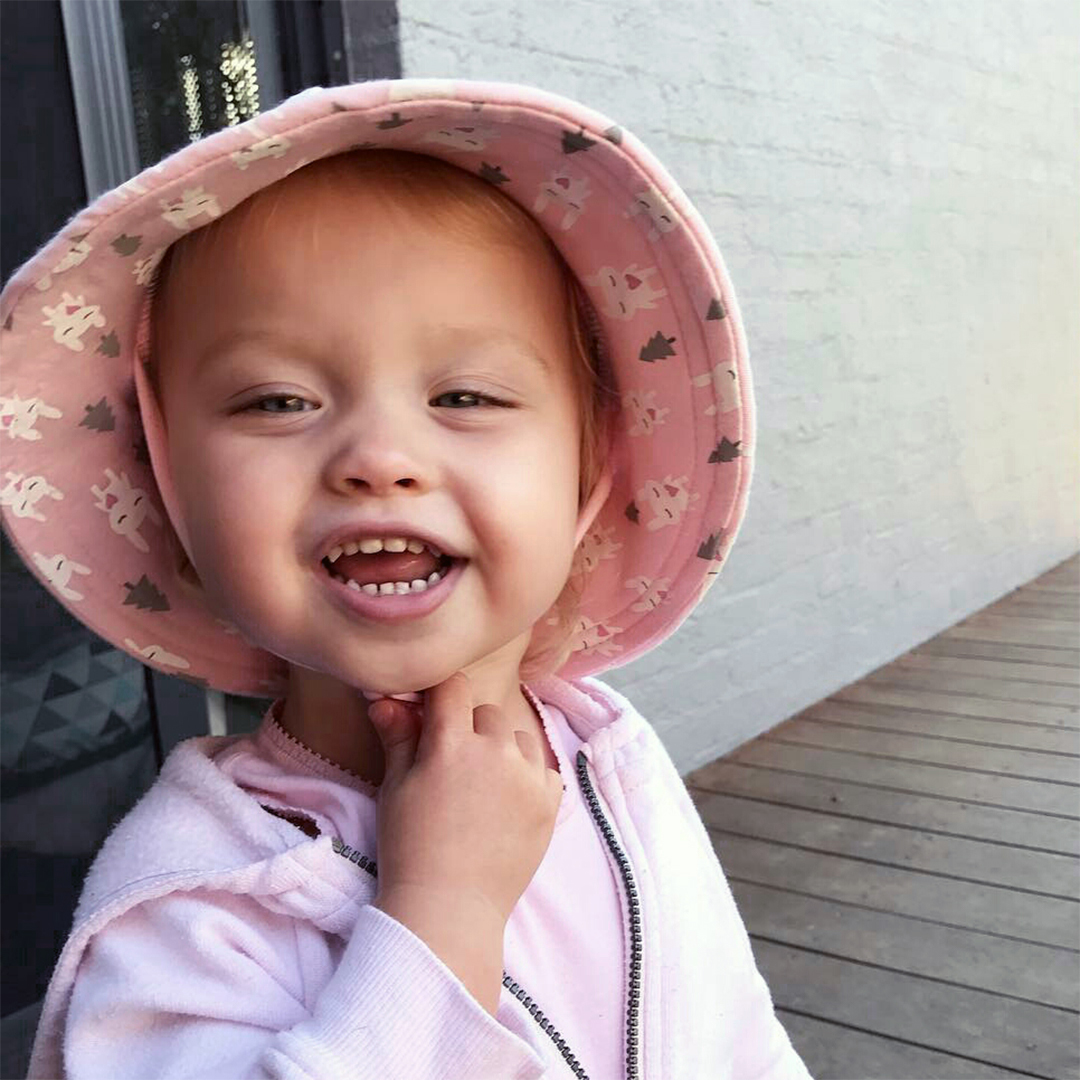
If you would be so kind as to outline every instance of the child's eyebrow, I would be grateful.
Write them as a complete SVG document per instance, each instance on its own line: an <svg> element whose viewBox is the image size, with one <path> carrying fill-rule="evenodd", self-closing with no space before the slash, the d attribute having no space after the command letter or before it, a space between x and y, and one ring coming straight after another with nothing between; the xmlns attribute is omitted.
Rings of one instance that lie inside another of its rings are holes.
<svg viewBox="0 0 1080 1080"><path fill-rule="evenodd" d="M545 375L551 375L551 362L527 340L502 327L486 325L464 325L442 324L425 335L430 342L450 342L462 345L495 345L508 346L540 367ZM250 342L285 348L314 356L310 342L302 338L296 338L261 327L234 327L215 338L202 352L196 367L196 374L212 360L219 361L242 344Z"/></svg>
<svg viewBox="0 0 1080 1080"><path fill-rule="evenodd" d="M315 356L310 342L301 337L294 337L263 327L254 326L230 328L215 338L202 350L197 359L195 370L197 376L211 361L220 362L241 345L248 342L293 350L300 353Z"/></svg>
<svg viewBox="0 0 1080 1080"><path fill-rule="evenodd" d="M549 360L526 339L502 327L487 325L465 325L441 324L427 334L429 339L437 341L448 339L465 345L476 344L492 344L508 346L536 363L546 375L551 375L551 365Z"/></svg>

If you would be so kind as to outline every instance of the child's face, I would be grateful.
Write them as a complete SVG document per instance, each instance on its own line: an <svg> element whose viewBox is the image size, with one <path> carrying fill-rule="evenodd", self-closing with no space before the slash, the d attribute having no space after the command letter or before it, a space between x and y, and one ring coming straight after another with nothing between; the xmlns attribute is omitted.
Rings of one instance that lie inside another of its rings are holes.
<svg viewBox="0 0 1080 1080"><path fill-rule="evenodd" d="M289 183L271 216L256 211L245 221L221 220L221 243L168 281L157 334L162 400L175 488L189 533L192 559L211 605L254 643L300 666L324 672L347 684L392 693L432 686L459 669L515 675L535 624L566 583L578 530L579 427L560 281L556 267L500 246L469 247L386 207L364 190L312 197ZM364 617L340 602L321 560L343 528L361 520L400 520L432 533L469 560L443 605L421 617L393 623ZM456 396L452 391L493 395L508 407ZM530 348L547 359L547 368L528 356Z"/></svg>

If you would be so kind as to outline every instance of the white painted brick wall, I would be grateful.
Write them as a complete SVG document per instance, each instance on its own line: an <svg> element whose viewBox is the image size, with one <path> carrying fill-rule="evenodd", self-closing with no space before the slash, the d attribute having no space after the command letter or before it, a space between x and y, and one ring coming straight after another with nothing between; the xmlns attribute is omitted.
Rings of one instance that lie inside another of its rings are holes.
<svg viewBox="0 0 1080 1080"><path fill-rule="evenodd" d="M673 638L646 657L604 676L651 718L683 773L731 749L953 624L1080 548L1080 6L1073 0L963 0L949 4L901 0L595 2L591 0L399 0L405 76L489 78L530 83L585 101L635 132L663 160L714 230L743 311L757 393L760 437L747 519L719 583Z"/></svg>

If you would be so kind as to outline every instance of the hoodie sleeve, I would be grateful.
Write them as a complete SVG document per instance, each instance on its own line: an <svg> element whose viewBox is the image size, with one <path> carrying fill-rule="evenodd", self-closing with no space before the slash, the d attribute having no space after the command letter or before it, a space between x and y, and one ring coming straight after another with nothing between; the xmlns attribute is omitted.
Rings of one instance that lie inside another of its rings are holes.
<svg viewBox="0 0 1080 1080"><path fill-rule="evenodd" d="M63 1038L64 1076L72 1080L143 1078L274 1078L278 1080L436 1080L490 1076L536 1080L544 1075L544 1062L532 1047L489 1014L425 943L402 924L376 907L364 905L335 968L326 948L306 945L302 935L318 933L241 895L195 888L143 902L112 920L91 939L74 980Z"/></svg>

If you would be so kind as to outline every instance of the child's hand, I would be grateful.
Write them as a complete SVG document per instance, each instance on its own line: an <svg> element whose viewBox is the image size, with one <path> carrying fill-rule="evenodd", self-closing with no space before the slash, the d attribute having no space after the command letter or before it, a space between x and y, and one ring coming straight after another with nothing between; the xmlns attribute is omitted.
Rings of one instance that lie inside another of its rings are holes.
<svg viewBox="0 0 1080 1080"><path fill-rule="evenodd" d="M563 789L558 771L550 769L534 734L510 729L500 710L492 705L473 706L471 683L462 671L427 692L421 707L383 698L370 706L368 715L382 742L387 766L377 802L378 891L373 903L417 935L457 976L481 1006L496 1016L501 988L503 935L510 913L533 876L549 845Z"/></svg>
<svg viewBox="0 0 1080 1080"><path fill-rule="evenodd" d="M549 845L563 789L560 773L547 767L542 749L534 733L512 730L498 706L484 704L474 709L470 679L461 671L426 692L422 707L387 699L372 704L368 714L382 742L387 766L377 803L378 900L409 893L412 904L425 897L449 916L451 910L486 912L505 924L515 904L530 882Z"/></svg>

